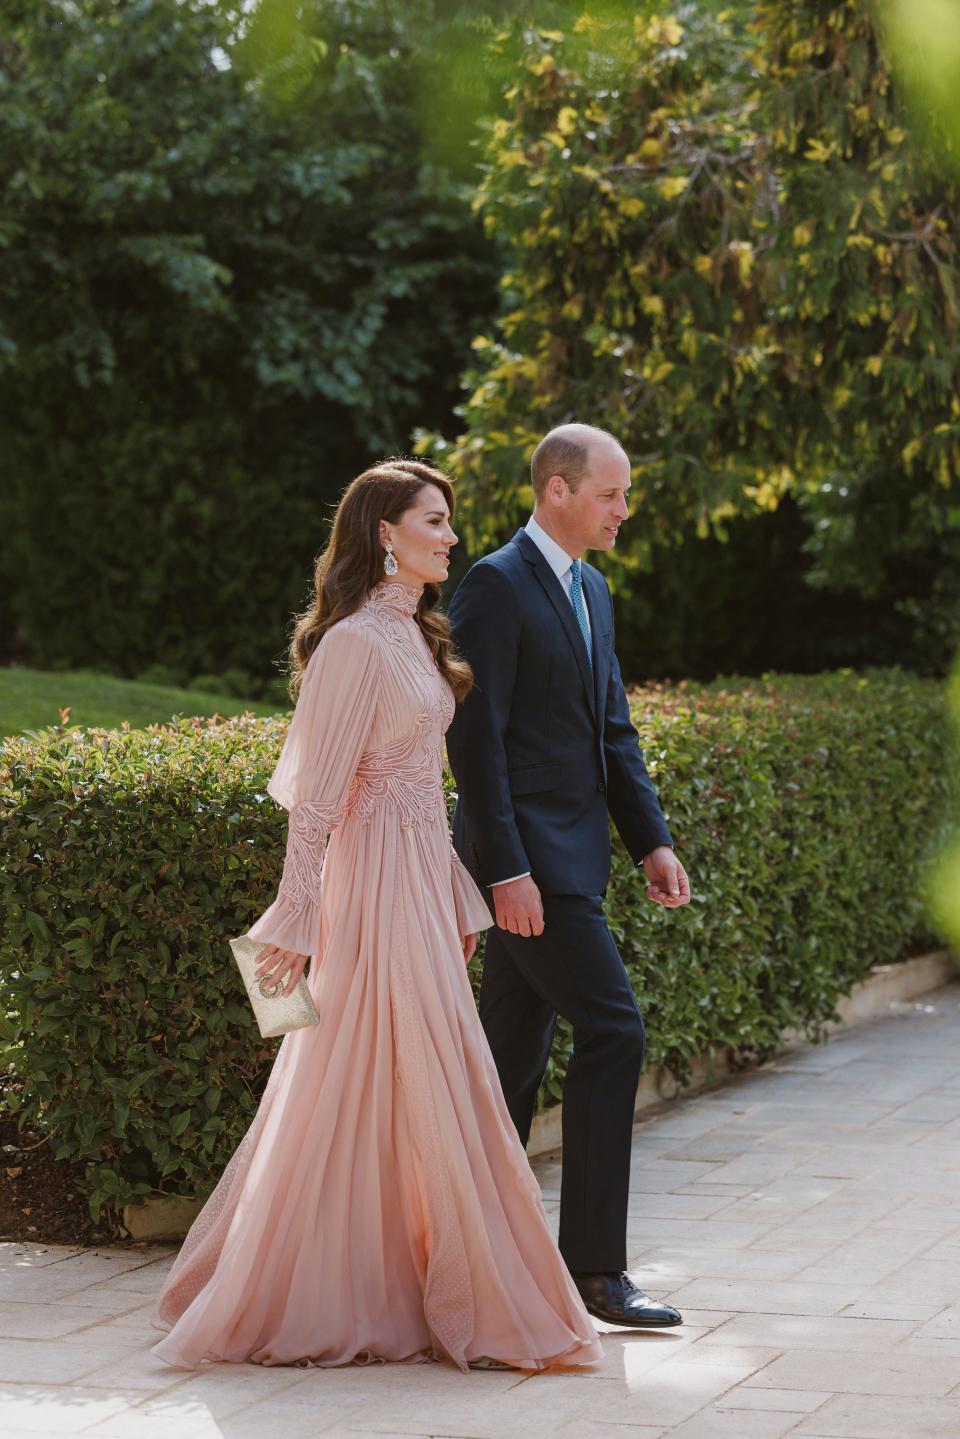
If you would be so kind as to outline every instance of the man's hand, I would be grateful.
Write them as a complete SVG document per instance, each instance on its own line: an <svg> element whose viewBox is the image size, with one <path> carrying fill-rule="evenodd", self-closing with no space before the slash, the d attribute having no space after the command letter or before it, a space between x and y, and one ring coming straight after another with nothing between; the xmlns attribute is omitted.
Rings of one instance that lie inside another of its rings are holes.
<svg viewBox="0 0 960 1439"><path fill-rule="evenodd" d="M647 894L651 900L666 907L677 907L690 902L689 882L683 867L670 847L666 845L660 845L643 858L642 865L648 881Z"/></svg>
<svg viewBox="0 0 960 1439"><path fill-rule="evenodd" d="M540 936L544 929L543 907L539 889L530 875L493 887L497 926L523 937Z"/></svg>
<svg viewBox="0 0 960 1439"><path fill-rule="evenodd" d="M299 982L309 957L269 944L261 951L255 972L258 981L267 975L270 988L274 987L281 978L284 983L283 992L288 995Z"/></svg>

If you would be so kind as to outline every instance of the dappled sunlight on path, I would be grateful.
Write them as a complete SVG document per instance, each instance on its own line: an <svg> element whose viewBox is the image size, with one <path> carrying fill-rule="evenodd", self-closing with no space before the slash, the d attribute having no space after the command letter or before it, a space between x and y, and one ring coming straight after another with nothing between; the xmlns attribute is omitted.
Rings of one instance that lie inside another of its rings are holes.
<svg viewBox="0 0 960 1439"><path fill-rule="evenodd" d="M682 1308L686 1325L668 1334L601 1329L605 1359L593 1369L559 1369L526 1377L514 1372L461 1373L446 1364L311 1370L219 1364L195 1373L170 1368L148 1353L157 1336L145 1317L175 1251L171 1246L100 1250L13 1244L0 1245L0 1389L5 1439L81 1434L103 1439L300 1439L306 1436L455 1436L465 1439L782 1439L956 1439L960 1425L960 983L916 1003L897 1006L889 1019L841 1034L824 1046L803 1048L714 1092L678 1103L636 1130L628 1244L633 1275L644 1288ZM537 1166L551 1223L556 1224L559 1165L551 1161Z"/></svg>

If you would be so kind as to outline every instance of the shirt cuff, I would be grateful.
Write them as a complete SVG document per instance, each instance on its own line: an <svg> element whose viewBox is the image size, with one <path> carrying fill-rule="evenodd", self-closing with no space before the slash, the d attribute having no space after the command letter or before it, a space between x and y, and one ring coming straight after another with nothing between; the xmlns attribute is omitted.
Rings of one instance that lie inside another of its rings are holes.
<svg viewBox="0 0 960 1439"><path fill-rule="evenodd" d="M513 876L508 879L492 882L490 887L494 888L504 884L512 882L517 879L530 876L531 872L527 871L522 874Z"/></svg>

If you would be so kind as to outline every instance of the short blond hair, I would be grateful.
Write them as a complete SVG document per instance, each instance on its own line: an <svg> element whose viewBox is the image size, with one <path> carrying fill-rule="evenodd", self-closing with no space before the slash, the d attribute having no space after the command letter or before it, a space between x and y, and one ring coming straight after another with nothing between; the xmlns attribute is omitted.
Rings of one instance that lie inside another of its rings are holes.
<svg viewBox="0 0 960 1439"><path fill-rule="evenodd" d="M601 428L578 423L571 423L555 427L538 444L531 459L531 480L536 500L542 499L548 479L554 474L560 474L572 492L576 492L589 472L590 463L590 440L599 436L622 448L614 436Z"/></svg>

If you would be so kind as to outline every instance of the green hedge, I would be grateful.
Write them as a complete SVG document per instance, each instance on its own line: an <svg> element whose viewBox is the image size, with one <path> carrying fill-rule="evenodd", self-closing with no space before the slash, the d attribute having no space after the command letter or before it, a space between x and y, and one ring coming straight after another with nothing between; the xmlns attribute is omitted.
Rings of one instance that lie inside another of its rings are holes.
<svg viewBox="0 0 960 1439"><path fill-rule="evenodd" d="M287 719L242 717L123 731L53 729L5 741L0 752L0 978L2 1059L18 1077L20 1116L49 1130L57 1157L86 1160L91 1213L153 1191L202 1193L210 1188L250 1120L277 1044L260 1040L225 943L260 913L276 892L285 841L285 816L265 791ZM876 962L896 960L935 942L922 913L922 869L942 830L947 808L943 687L894 672L769 679L731 687L653 689L634 695L634 711L658 786L692 879L694 900L683 912L652 907L625 855L617 848L608 911L648 1024L651 1060L683 1080L693 1054L724 1048L745 1059L768 1053L788 1025L816 1034L842 994ZM559 1097L570 1039L561 1026L541 1102Z"/></svg>
<svg viewBox="0 0 960 1439"><path fill-rule="evenodd" d="M876 964L896 961L941 943L925 912L926 875L931 856L941 848L950 810L949 730L943 685L890 670L863 675L778 676L702 687L658 687L633 694L633 711L653 776L691 880L692 904L669 912L650 904L622 847L616 844L607 910L648 1026L650 1062L663 1065L682 1081L693 1056L721 1048L746 1061L770 1054L787 1028L801 1028L815 1039L835 1011L836 1001ZM570 1039L561 1024L545 1088L557 1098Z"/></svg>

